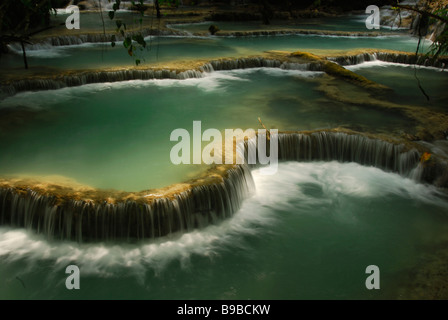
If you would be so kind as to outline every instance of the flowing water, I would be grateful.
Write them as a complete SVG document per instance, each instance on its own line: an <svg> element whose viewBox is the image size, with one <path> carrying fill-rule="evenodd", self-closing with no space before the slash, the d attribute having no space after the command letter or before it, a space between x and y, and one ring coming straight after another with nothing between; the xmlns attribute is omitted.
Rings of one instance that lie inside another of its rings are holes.
<svg viewBox="0 0 448 320"><path fill-rule="evenodd" d="M258 116L270 127L282 130L309 130L345 126L351 128L368 128L370 132L406 129L411 124L407 118L379 110L365 110L358 112L360 107L335 103L316 90L322 76L321 72L259 68L243 70L213 72L200 79L135 81L88 85L49 91L19 93L0 102L0 112L4 113L4 122L0 144L2 151L0 155L0 174L57 175L68 176L83 184L101 188L112 188L129 191L138 191L184 181L207 167L198 165L172 165L170 158L170 149L177 143L169 141L171 132L179 127L189 131L192 139L193 121L201 120L202 132L209 128L223 130L229 128L258 129ZM183 102L179 103L180 96Z"/></svg>
<svg viewBox="0 0 448 320"><path fill-rule="evenodd" d="M272 176L262 176L257 168L253 170L255 192L232 217L204 228L173 234L157 239L84 243L51 239L27 229L0 226L0 299L114 299L393 299L410 297L415 288L435 283L441 270L431 257L447 244L448 200L440 190L405 177L368 166L376 161L364 161L367 165L322 160L343 159L341 154L280 163L278 173ZM174 166L169 159L170 149L175 143L169 141L170 133L176 128L184 128L191 132L193 120L202 120L202 130L209 128L258 128L258 116L270 127L282 130L313 130L341 126L367 132L402 132L416 124L399 114L337 102L326 97L319 89L325 75L320 72L263 68L205 73L203 78L181 80L175 79L103 83L46 91L20 93L0 101L0 175L64 176L93 187L134 191L164 186L191 178L206 169L206 165ZM346 37L307 35L246 37L151 37L151 50L146 54L147 63L256 54L266 50L339 50L361 48L381 48L414 52L418 40L407 35L372 37ZM414 71L410 66L376 62L347 67L373 80L391 87L396 91L388 98L397 103L422 105L442 111L447 100L445 86L448 73L428 68L418 70L434 103L422 101L412 77ZM29 51L30 65L64 69L109 67L122 65L127 52L121 48L104 50L104 44L86 43L74 46L36 46ZM381 290L366 290L366 267L377 264L381 272ZM81 273L81 290L67 290L65 267L77 264ZM362 20L325 21L322 30L335 23L341 31L360 31ZM22 67L19 53L1 57L2 66ZM204 25L176 26L192 32ZM302 28L319 28L315 20ZM232 30L232 24L222 23L223 30ZM417 282L422 274L427 277L424 283ZM256 28L249 23L246 30Z"/></svg>
<svg viewBox="0 0 448 320"><path fill-rule="evenodd" d="M2 227L0 231L0 298L53 298L74 299L78 298L165 299L377 299L406 297L406 276L410 270L418 270L432 246L446 243L448 201L434 188L419 184L394 174L352 163L322 162L306 163L289 162L281 164L277 175L265 176L253 171L257 191L231 219L204 229L155 241L147 241L130 244L114 243L79 244L71 242L48 241L25 230ZM78 265L81 275L80 290L69 291L65 287L65 268L72 264ZM370 291L365 288L366 268L370 265L377 265L381 272L381 289Z"/></svg>
<svg viewBox="0 0 448 320"><path fill-rule="evenodd" d="M414 52L419 40L407 35L395 35L376 37L369 37L349 36L345 37L314 35L281 35L277 36L223 37L187 37L183 36L147 37L148 42L147 49L136 53L145 66L157 63L165 63L171 61L185 61L199 59L214 59L224 57L238 57L258 54L270 50L297 51L311 51L318 50L322 51L345 50L365 48L397 50ZM29 66L55 68L64 70L69 69L94 69L100 67L134 66L134 58L129 57L127 52L120 43L113 49L109 43L85 43L81 45L54 46L48 45L37 45L27 52ZM1 64L10 67L23 68L23 60L20 46L13 46L14 55L0 55Z"/></svg>
<svg viewBox="0 0 448 320"><path fill-rule="evenodd" d="M296 29L309 30L321 30L330 31L334 30L352 32L378 32L378 30L368 30L365 23L368 15L356 15L349 15L334 17L298 19L291 20L288 24L281 20L272 20L269 25L262 24L261 21L232 22L230 21L207 21L196 23L170 24L169 27L176 30L188 32L192 34L208 32L208 27L213 24L223 31L245 31L268 30L292 30ZM404 30L399 28L392 29L383 27L380 31L385 33L396 32L404 32Z"/></svg>
<svg viewBox="0 0 448 320"><path fill-rule="evenodd" d="M447 88L448 84L448 74L446 69L440 69L402 64L384 62L380 61L373 61L347 67L347 68L371 80L385 85L394 89L394 94L388 98L395 102L403 104L420 105L440 111L447 111L448 101L448 92L442 88ZM418 87L419 81L425 93L429 96L429 101Z"/></svg>

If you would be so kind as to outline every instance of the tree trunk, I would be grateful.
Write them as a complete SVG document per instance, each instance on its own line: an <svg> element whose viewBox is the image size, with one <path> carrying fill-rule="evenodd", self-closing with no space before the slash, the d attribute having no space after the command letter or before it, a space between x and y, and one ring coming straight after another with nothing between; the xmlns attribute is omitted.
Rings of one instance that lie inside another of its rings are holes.
<svg viewBox="0 0 448 320"><path fill-rule="evenodd" d="M157 0L155 0L155 4L157 17L159 20L161 17L161 15L159 1Z"/></svg>
<svg viewBox="0 0 448 320"><path fill-rule="evenodd" d="M26 53L25 46L23 41L21 41L21 45L22 49L24 62L25 68L26 69L28 69L28 65Z"/></svg>

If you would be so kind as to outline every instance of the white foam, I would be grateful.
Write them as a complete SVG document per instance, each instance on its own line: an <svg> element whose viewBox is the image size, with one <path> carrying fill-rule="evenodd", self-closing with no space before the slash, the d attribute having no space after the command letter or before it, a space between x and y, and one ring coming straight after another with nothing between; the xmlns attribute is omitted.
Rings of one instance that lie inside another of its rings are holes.
<svg viewBox="0 0 448 320"><path fill-rule="evenodd" d="M405 68L411 68L424 69L431 70L439 72L447 72L448 70L446 69L439 68L428 66L416 65L412 64L408 64L389 62L379 60L376 60L372 61L367 61L359 64L347 66L344 67L349 70L354 71L365 68L380 67L386 68L392 66L400 67Z"/></svg>
<svg viewBox="0 0 448 320"><path fill-rule="evenodd" d="M60 105L65 101L87 94L94 94L103 91L117 89L133 88L162 87L170 88L177 87L195 87L205 92L210 92L225 91L227 87L226 84L230 81L248 82L250 79L244 78L245 75L260 71L273 76L298 76L306 78L320 76L322 72L317 72L297 70L285 70L278 68L254 68L252 69L242 69L227 71L219 71L207 73L203 73L203 77L199 78L179 79L163 79L141 80L133 80L114 82L96 83L73 87L67 87L50 91L22 92L12 96L8 97L1 101L0 108L13 108L19 106L38 110L56 105Z"/></svg>
<svg viewBox="0 0 448 320"><path fill-rule="evenodd" d="M305 78L312 78L320 76L324 74L324 72L318 71L309 71L305 70L287 69L275 68L263 67L258 68L254 68L238 69L226 71L217 71L220 73L237 76L240 75L248 75L259 72L262 72L270 76L284 77L287 76L297 76Z"/></svg>
<svg viewBox="0 0 448 320"><path fill-rule="evenodd" d="M305 163L289 162L280 164L278 174L271 176L261 175L257 169L253 173L257 190L256 195L244 202L242 208L231 218L219 224L174 237L131 244L79 244L72 242L47 241L42 237L21 229L0 228L0 259L5 262L10 262L25 258L30 268L44 258L54 262L55 269L62 269L73 263L79 266L84 274L94 274L105 277L112 276L120 269L124 268L138 277L143 277L148 268L154 270L156 274L162 271L169 262L177 261L186 269L192 256L201 256L211 259L225 251L233 248L246 249L245 237L269 232L269 228L282 218L278 214L279 210L294 214L318 214L318 209L339 201L342 195L345 202L351 197L355 199L378 199L394 195L410 201L417 201L448 208L447 202L442 200L441 194L436 188L420 184L395 174L387 173L375 168L364 167L354 163L342 164L335 162ZM310 185L321 191L313 195L306 191ZM310 207L317 210L309 210Z"/></svg>
<svg viewBox="0 0 448 320"><path fill-rule="evenodd" d="M13 96L6 97L5 99L0 102L0 109L4 108L8 108L23 107L35 110L39 110L47 108L53 105L65 102L72 98L73 96L70 89L75 89L73 88L65 88L61 89L48 91L35 91L37 92L28 91L19 93Z"/></svg>

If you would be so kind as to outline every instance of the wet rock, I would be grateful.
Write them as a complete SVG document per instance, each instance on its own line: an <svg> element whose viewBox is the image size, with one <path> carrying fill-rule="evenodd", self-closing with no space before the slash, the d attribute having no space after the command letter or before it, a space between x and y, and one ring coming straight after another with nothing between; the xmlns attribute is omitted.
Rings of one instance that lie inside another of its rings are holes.
<svg viewBox="0 0 448 320"><path fill-rule="evenodd" d="M434 137L426 128L418 127L417 130L418 130L416 135L419 140L422 140L430 142L435 140Z"/></svg>

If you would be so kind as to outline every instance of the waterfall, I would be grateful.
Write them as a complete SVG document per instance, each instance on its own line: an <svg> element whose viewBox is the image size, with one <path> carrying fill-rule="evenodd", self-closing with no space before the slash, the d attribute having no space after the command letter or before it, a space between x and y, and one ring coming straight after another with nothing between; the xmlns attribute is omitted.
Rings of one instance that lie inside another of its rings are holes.
<svg viewBox="0 0 448 320"><path fill-rule="evenodd" d="M304 29L296 29L288 29L272 30L238 31L221 31L215 35L217 36L232 37L247 37L270 36L277 36L282 35L286 36L291 35L299 35L322 36L327 36L348 37L346 38L355 37L375 37L380 34L375 32L351 31L322 30ZM205 34L204 32L200 32L193 35L204 36Z"/></svg>
<svg viewBox="0 0 448 320"><path fill-rule="evenodd" d="M129 69L127 70L99 71L91 71L81 72L77 74L69 74L51 79L32 79L18 80L1 87L1 92L6 95L11 95L23 91L46 90L60 89L60 88L77 86L94 83L116 82L120 81L137 80L166 79L177 79L200 78L204 76L201 71L192 69L180 72L173 70L164 69L160 70L154 69Z"/></svg>
<svg viewBox="0 0 448 320"><path fill-rule="evenodd" d="M167 198L158 198L149 202L139 201L125 201L114 204L103 201L68 200L62 201L51 195L43 195L31 190L17 190L13 188L0 188L0 224L29 229L45 235L50 239L74 240L79 242L86 241L104 241L155 238L169 235L178 232L186 232L213 224L231 216L239 209L244 199L250 196L254 189L254 185L251 174L247 166L241 165L228 170L220 183L215 183L195 186L188 190Z"/></svg>
<svg viewBox="0 0 448 320"><path fill-rule="evenodd" d="M330 131L318 131L309 133L278 133L278 161L326 161L355 162L362 165L376 167L385 171L397 173L418 182L426 182L442 188L448 188L448 161L442 157L432 156L433 160L428 166L420 162L423 149L417 144L406 142L401 143L372 138L362 134ZM243 156L247 164L249 147L257 149L257 139L253 138L246 141L239 146L238 153ZM256 164L250 167L257 167Z"/></svg>
<svg viewBox="0 0 448 320"><path fill-rule="evenodd" d="M12 95L18 92L40 90L50 90L95 83L113 82L133 80L172 79L180 79L201 78L205 76L204 73L223 70L228 70L265 67L275 68L279 68L287 70L300 70L321 71L321 63L308 63L304 64L284 62L277 60L268 59L257 57L250 57L252 58L226 59L214 60L201 66L197 69L193 69L182 71L163 69L135 69L104 71L87 71L76 73L45 79L31 79L17 80L0 87L0 93L7 95Z"/></svg>
<svg viewBox="0 0 448 320"><path fill-rule="evenodd" d="M405 146L401 144L397 145L389 142L377 139L372 139L359 134L351 134L340 132L329 132L322 131L309 134L287 134L279 135L279 160L312 161L325 161L354 162L368 166L373 166L384 170L398 173L407 177L419 162L420 154L416 149L406 150Z"/></svg>
<svg viewBox="0 0 448 320"><path fill-rule="evenodd" d="M80 241L99 241L130 240L162 237L181 232L186 232L220 222L238 211L243 201L251 195L255 188L249 166L245 164L232 166L223 173L221 179L206 183L196 182L186 190L173 195L147 200L147 191L139 192L137 200L117 200L115 204L102 200L78 200L71 196L59 196L33 191L32 187L18 188L12 186L0 188L0 224L29 229L45 235L50 239L59 239ZM444 187L448 186L448 166L446 161L435 159L432 165L425 166L420 161L421 153L413 146L373 138L360 134L332 131L319 131L307 133L278 133L279 161L325 161L356 162L362 165L378 167L384 170L394 172L406 177L435 184ZM256 138L239 143L237 151L247 159L248 146L256 147ZM97 194L105 194L99 190ZM130 198L125 195L123 199Z"/></svg>
<svg viewBox="0 0 448 320"><path fill-rule="evenodd" d="M13 81L0 87L0 93L4 95L11 95L21 91L48 90L94 83L125 81L130 80L169 79L177 79L200 78L204 76L204 73L216 71L266 67L271 68L277 68L288 70L322 71L322 63L319 61L307 63L298 63L260 57L247 57L249 58L229 59L221 59L213 60L197 68L184 71L171 70L143 69L114 70L110 71L86 71L68 74L45 79L26 79ZM415 55L403 53L379 52L370 52L356 55L332 57L326 58L341 65L352 65L361 63L367 61L379 60L383 61L408 64L416 64L444 68L446 64L446 60L442 59L431 61L422 56L416 57Z"/></svg>
<svg viewBox="0 0 448 320"><path fill-rule="evenodd" d="M355 65L363 63L363 62L372 61L378 60L375 54L373 53L360 53L362 54L344 56L332 57L328 57L327 59L331 61L335 62L343 66Z"/></svg>
<svg viewBox="0 0 448 320"><path fill-rule="evenodd" d="M97 9L101 8L103 11L107 11L112 10L114 2L115 1L105 0L88 0L84 2L87 4L87 9ZM120 10L126 9L131 6L132 2L133 1L121 1ZM145 5L153 5L153 0L147 0L143 1L144 6ZM77 2L75 1L70 2L73 3L77 4Z"/></svg>
<svg viewBox="0 0 448 320"><path fill-rule="evenodd" d="M26 51L51 49L52 47L81 45L87 43L111 43L111 35L115 35L116 41L121 41L125 38L121 34L113 33L106 33L105 35L101 33L93 33L91 34L87 34L56 36L49 37L44 40L34 43L25 45ZM145 29L139 30L143 37L154 36L167 36L174 35L181 36L186 34L181 31L144 28ZM13 52L20 54L22 53L21 43L13 43L8 45L9 49Z"/></svg>
<svg viewBox="0 0 448 320"><path fill-rule="evenodd" d="M70 46L79 45L87 43L110 43L111 35L114 34L116 38L116 41L121 41L124 39L122 35L108 32L105 35L101 33L95 33L72 35L51 36L35 43L25 45L25 50L44 50L59 46ZM293 31L285 30L276 30L271 31L255 31L233 32L221 32L215 36L234 37L266 36L291 35L310 35L325 36L330 35L344 37L360 37L364 36L369 37L378 35L371 33L362 33L310 30L297 30ZM160 29L144 28L138 31L145 37L152 36L191 36L191 34L183 30L167 29ZM20 43L13 43L7 46L11 49L10 50L20 55L22 49ZM197 33L196 36L206 36L209 34Z"/></svg>
<svg viewBox="0 0 448 320"><path fill-rule="evenodd" d="M380 52L363 53L355 55L332 57L326 58L331 61L335 62L343 66L354 65L369 61L373 61L378 60L386 62L398 63L403 64L414 64L418 65L435 67L440 68L445 68L447 63L446 59L441 58L433 60L428 58L423 55L418 55L405 53L387 52Z"/></svg>
<svg viewBox="0 0 448 320"><path fill-rule="evenodd" d="M268 59L260 57L249 57L251 58L228 59L223 59L213 60L206 64L199 69L204 72L208 72L228 70L244 69L255 68L279 68L285 70L319 71L322 71L322 67L321 63L317 62L313 63L298 63L283 61L272 59Z"/></svg>
<svg viewBox="0 0 448 320"><path fill-rule="evenodd" d="M254 57L250 58L230 59L211 60L209 64L212 71L231 70L239 69L256 68L266 67L273 68L278 68L281 66L281 62L277 60L266 59L259 57Z"/></svg>
<svg viewBox="0 0 448 320"><path fill-rule="evenodd" d="M377 167L383 170L398 173L403 176L412 177L419 182L421 175L417 174L416 169L421 157L420 152L415 149L408 150L403 144L397 144L378 139L370 138L360 134L352 134L343 132L323 131L319 131L311 133L289 133L278 134L278 161L326 161L355 162L362 165ZM248 147L257 148L257 139L253 138L242 143L238 152L243 156L247 163L248 158Z"/></svg>

